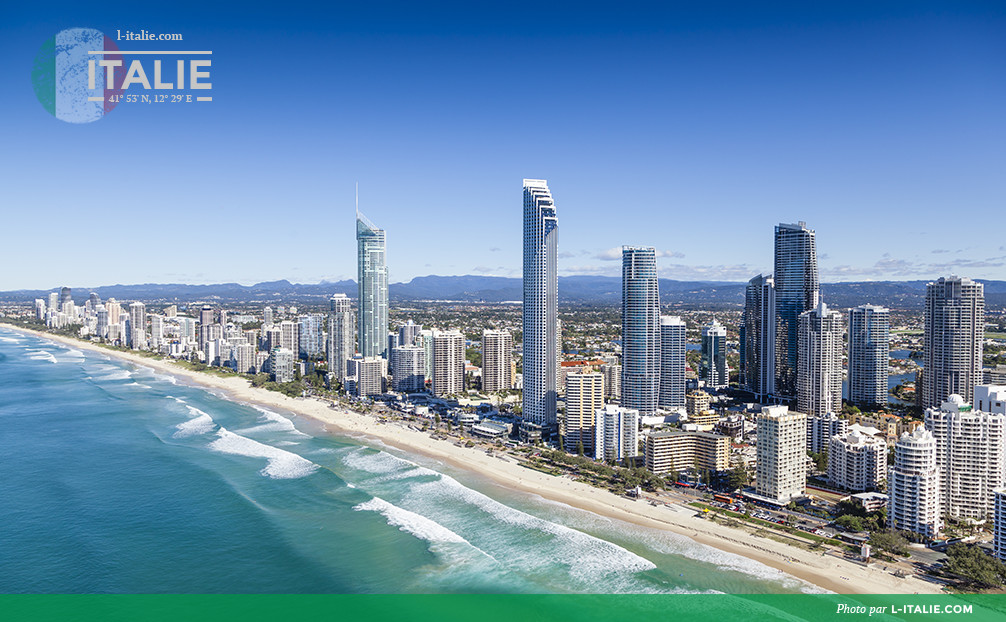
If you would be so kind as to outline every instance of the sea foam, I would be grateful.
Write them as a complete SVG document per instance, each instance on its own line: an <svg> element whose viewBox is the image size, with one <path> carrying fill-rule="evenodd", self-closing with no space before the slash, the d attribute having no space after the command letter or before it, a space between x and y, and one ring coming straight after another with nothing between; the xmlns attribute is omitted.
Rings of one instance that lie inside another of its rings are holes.
<svg viewBox="0 0 1006 622"><path fill-rule="evenodd" d="M218 438L210 443L209 447L214 450L223 453L242 456L267 459L267 466L260 471L262 475L275 479L292 479L304 477L316 471L320 467L310 461L296 454L277 448L231 432L221 426L217 432Z"/></svg>

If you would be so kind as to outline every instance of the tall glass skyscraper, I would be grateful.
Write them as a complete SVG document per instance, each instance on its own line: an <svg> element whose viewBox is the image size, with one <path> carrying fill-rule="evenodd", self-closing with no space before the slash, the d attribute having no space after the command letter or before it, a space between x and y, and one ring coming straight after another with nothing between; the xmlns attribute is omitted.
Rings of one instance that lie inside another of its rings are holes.
<svg viewBox="0 0 1006 622"><path fill-rule="evenodd" d="M796 397L799 348L798 329L798 319L801 314L816 307L819 299L819 283L815 237L815 232L807 228L803 221L796 224L781 224L775 227L774 273L775 297L775 336L776 340L775 355L775 395L784 399L792 399Z"/></svg>
<svg viewBox="0 0 1006 622"><path fill-rule="evenodd" d="M660 408L669 409L685 407L686 330L686 323L678 316L660 316L660 379L658 404Z"/></svg>
<svg viewBox="0 0 1006 622"><path fill-rule="evenodd" d="M546 180L523 179L523 376L522 419L538 425L551 426L556 423L556 407L558 364L558 311L557 242L558 238L556 210Z"/></svg>
<svg viewBox="0 0 1006 622"><path fill-rule="evenodd" d="M726 329L714 319L711 324L704 327L701 332L701 351L700 378L706 381L706 386L710 388L722 388L729 385L729 376L726 361Z"/></svg>
<svg viewBox="0 0 1006 622"><path fill-rule="evenodd" d="M347 361L355 355L354 321L350 301L345 294L334 294L330 302L330 312L328 322L327 360L329 372L337 382L343 382L347 374Z"/></svg>
<svg viewBox="0 0 1006 622"><path fill-rule="evenodd" d="M659 298L655 251L653 247L627 247L623 249L622 276L622 392L621 403L623 407L637 410L641 416L653 415L657 410L660 373L660 349Z"/></svg>
<svg viewBox="0 0 1006 622"><path fill-rule="evenodd" d="M811 417L821 417L831 413L841 413L842 401L842 364L844 324L841 312L831 310L822 302L812 310L801 314L798 321L799 341L800 348L797 390L797 410Z"/></svg>
<svg viewBox="0 0 1006 622"><path fill-rule="evenodd" d="M953 276L941 278L927 286L924 327L924 355L922 408L939 408L951 394L958 394L967 402L973 402L975 385L980 384L983 358L984 322L984 285L967 278Z"/></svg>
<svg viewBox="0 0 1006 622"><path fill-rule="evenodd" d="M740 333L740 383L743 388L753 393L760 400L775 393L775 297L774 281L772 277L760 275L748 281Z"/></svg>
<svg viewBox="0 0 1006 622"><path fill-rule="evenodd" d="M888 401L889 333L889 309L872 305L860 305L849 310L848 332L848 371L849 401L858 406L885 406Z"/></svg>
<svg viewBox="0 0 1006 622"><path fill-rule="evenodd" d="M357 210L358 276L359 308L358 307L359 350L363 357L387 357L388 311L388 275L386 263L386 248L385 231L376 227Z"/></svg>

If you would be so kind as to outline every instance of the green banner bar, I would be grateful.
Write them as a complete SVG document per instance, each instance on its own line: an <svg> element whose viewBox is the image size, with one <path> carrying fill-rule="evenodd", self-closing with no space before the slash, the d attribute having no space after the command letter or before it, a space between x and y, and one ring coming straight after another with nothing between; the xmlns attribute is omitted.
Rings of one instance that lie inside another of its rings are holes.
<svg viewBox="0 0 1006 622"><path fill-rule="evenodd" d="M818 622L824 620L862 620L907 621L956 620L978 622L1006 620L1006 595L706 595L251 595L0 595L0 619L11 622L165 622L181 620L188 622L235 620L246 622L290 622L294 620L365 620L371 622L400 622L412 620L435 620L439 622L560 622L601 620L605 622L670 622L776 620Z"/></svg>

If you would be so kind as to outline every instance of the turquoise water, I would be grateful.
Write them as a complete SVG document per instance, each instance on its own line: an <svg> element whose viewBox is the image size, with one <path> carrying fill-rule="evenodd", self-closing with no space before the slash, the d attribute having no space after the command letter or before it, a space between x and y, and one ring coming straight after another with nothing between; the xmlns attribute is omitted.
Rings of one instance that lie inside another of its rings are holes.
<svg viewBox="0 0 1006 622"><path fill-rule="evenodd" d="M433 461L367 446L365 441L329 435L317 422L233 401L146 368L0 328L0 592L218 593L683 592L783 593L809 590L805 584L763 565L712 549L668 532L640 528L506 489Z"/></svg>

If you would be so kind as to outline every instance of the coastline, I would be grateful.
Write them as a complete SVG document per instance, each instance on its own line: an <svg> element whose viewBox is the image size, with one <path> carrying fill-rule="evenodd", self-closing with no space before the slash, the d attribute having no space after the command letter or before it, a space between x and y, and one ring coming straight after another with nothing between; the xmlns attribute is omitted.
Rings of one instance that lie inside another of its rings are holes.
<svg viewBox="0 0 1006 622"><path fill-rule="evenodd" d="M728 527L695 516L696 510L678 505L664 507L618 496L586 484L524 468L511 460L488 455L481 450L458 447L451 441L435 440L425 433L394 423L382 423L371 417L342 408L336 410L315 398L291 398L276 392L250 386L248 379L237 376L223 377L182 368L169 360L158 360L131 353L108 349L93 343L10 325L2 324L10 329L76 348L99 353L187 380L200 387L221 390L237 401L285 410L321 422L329 432L373 440L408 454L425 456L486 478L506 488L534 495L579 509L644 527L671 531L713 548L757 561L818 587L842 594L941 593L939 587L914 577L900 579L874 565L868 568L844 559L778 543L774 540L751 535L752 529Z"/></svg>

